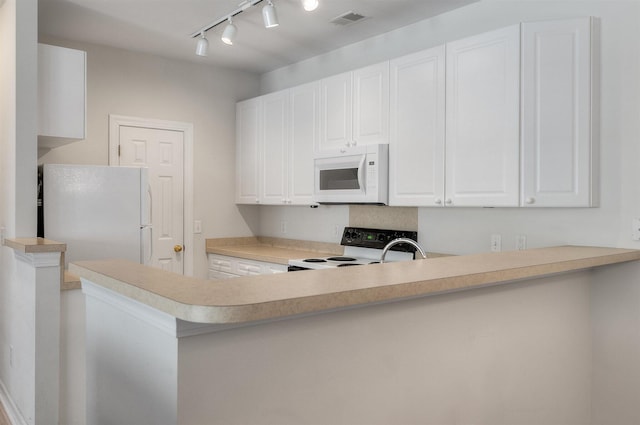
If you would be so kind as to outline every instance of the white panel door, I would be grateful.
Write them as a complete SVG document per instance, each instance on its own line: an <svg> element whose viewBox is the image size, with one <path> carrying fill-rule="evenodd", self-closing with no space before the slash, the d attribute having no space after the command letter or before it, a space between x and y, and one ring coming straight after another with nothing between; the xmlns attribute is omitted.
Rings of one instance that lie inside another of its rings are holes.
<svg viewBox="0 0 640 425"><path fill-rule="evenodd" d="M180 131L166 130L127 126L120 126L120 153L119 166L143 166L149 169L148 177L150 186L152 231L151 266L159 267L165 270L183 274L184 225L184 204L183 195L184 133Z"/></svg>
<svg viewBox="0 0 640 425"><path fill-rule="evenodd" d="M320 130L317 151L324 151L349 146L352 142L352 119L353 115L352 106L352 73L348 72L320 80Z"/></svg>
<svg viewBox="0 0 640 425"><path fill-rule="evenodd" d="M518 24L509 27L460 40L447 44L446 99L446 204L458 206L517 206L519 202L519 146L520 28Z"/></svg>
<svg viewBox="0 0 640 425"><path fill-rule="evenodd" d="M257 98L237 103L236 108L236 203L241 204L255 204L259 202L258 187L259 165L259 142L260 132L261 110L260 106L261 98Z"/></svg>
<svg viewBox="0 0 640 425"><path fill-rule="evenodd" d="M288 110L289 92L285 90L266 95L261 97L262 119L260 144L261 154L261 176L259 180L260 188L260 202L264 204L288 204L287 189L287 152L289 145L289 114Z"/></svg>
<svg viewBox="0 0 640 425"><path fill-rule="evenodd" d="M380 143L389 143L389 62L385 62L353 71L353 129L352 144L357 145Z"/></svg>
<svg viewBox="0 0 640 425"><path fill-rule="evenodd" d="M318 138L319 120L319 83L315 82L290 89L290 136L288 165L288 197L291 204L297 204L308 205L313 203L314 168L313 159L313 149Z"/></svg>
<svg viewBox="0 0 640 425"><path fill-rule="evenodd" d="M587 207L592 205L591 187L592 167L591 101L592 97L591 56L591 22L590 17L564 20L528 23L522 24L522 97L522 119L523 175L522 205L530 207Z"/></svg>
<svg viewBox="0 0 640 425"><path fill-rule="evenodd" d="M392 60L390 66L391 106L390 110L389 183L389 204L397 206L443 206L444 192L445 107L445 47L443 45L431 49Z"/></svg>

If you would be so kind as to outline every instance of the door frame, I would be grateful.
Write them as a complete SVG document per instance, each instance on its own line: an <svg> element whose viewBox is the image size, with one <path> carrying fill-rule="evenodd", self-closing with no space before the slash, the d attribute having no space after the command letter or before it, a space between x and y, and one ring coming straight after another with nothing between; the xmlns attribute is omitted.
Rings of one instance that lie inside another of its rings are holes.
<svg viewBox="0 0 640 425"><path fill-rule="evenodd" d="M193 123L173 121L109 114L109 165L115 165L119 164L118 152L120 127L124 126L179 131L183 132L184 136L183 169L183 219L184 255L183 272L185 276L194 276L194 243L193 224L194 214L193 209L194 199L193 150Z"/></svg>

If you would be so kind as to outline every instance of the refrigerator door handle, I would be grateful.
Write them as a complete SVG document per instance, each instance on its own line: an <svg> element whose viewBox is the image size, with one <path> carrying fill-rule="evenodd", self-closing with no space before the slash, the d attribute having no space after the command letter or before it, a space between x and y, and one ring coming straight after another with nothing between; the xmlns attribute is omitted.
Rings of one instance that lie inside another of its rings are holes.
<svg viewBox="0 0 640 425"><path fill-rule="evenodd" d="M153 228L151 224L145 225L140 225L141 233L141 256L142 264L146 265L150 265L153 254ZM146 236L147 232L149 235L148 240ZM148 256L146 255L148 251Z"/></svg>
<svg viewBox="0 0 640 425"><path fill-rule="evenodd" d="M153 209L152 207L153 203L153 198L151 186L149 183L147 186L148 203L145 209L146 209L146 214L148 217L148 222L144 224L149 224L153 223L153 219L152 215Z"/></svg>

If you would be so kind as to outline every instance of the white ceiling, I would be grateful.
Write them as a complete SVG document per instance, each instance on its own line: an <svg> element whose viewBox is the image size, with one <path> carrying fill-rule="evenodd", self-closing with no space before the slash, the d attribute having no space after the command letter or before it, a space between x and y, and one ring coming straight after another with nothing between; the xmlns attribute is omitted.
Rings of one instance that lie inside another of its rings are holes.
<svg viewBox="0 0 640 425"><path fill-rule="evenodd" d="M288 65L382 33L387 32L468 4L479 0L320 0L320 7L315 12L304 12L299 0L272 0L277 9L280 27L264 29L261 11L265 1L239 14L234 21L239 31L233 46L227 46L219 40L225 24L220 25L206 33L210 44L208 57L204 58L195 55L196 40L189 36L205 26L237 9L241 0L39 0L39 35L111 46L174 58L247 70L262 73ZM354 11L369 18L347 26L338 26L328 21L348 11Z"/></svg>

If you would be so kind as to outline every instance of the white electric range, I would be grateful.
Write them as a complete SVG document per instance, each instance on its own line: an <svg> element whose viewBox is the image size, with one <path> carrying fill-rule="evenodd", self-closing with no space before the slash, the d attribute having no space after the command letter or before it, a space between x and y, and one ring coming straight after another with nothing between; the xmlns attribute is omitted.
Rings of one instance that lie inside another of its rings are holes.
<svg viewBox="0 0 640 425"><path fill-rule="evenodd" d="M407 238L417 241L417 232L382 229L376 229L352 227L345 227L341 241L341 245L345 247L343 255L326 257L319 257L289 260L288 271L312 270L372 264L379 262L383 249L389 241L399 238ZM391 247L385 258L385 262L404 261L413 260L415 248L409 244L403 243Z"/></svg>

